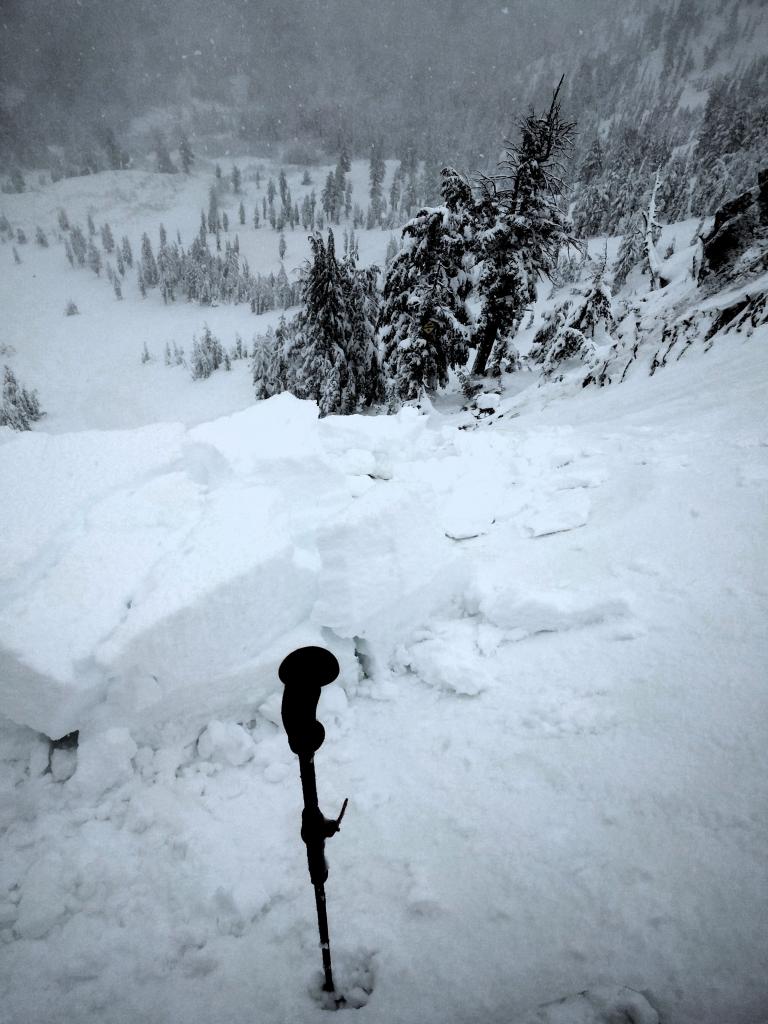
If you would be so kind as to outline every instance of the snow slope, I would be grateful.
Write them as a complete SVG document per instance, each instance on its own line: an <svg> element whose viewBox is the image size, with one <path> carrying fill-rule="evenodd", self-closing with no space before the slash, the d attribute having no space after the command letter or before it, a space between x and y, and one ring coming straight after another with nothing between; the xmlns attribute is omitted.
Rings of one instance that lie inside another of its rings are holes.
<svg viewBox="0 0 768 1024"><path fill-rule="evenodd" d="M162 387L131 410L113 374L89 384L61 357L83 409L72 417L54 388L51 419L29 435L5 435L0 450L4 482L0 608L0 759L0 940L0 1022L83 1022L320 1022L319 964L313 902L299 830L301 794L297 766L280 725L277 663L297 642L324 642L342 659L342 678L324 690L318 712L328 735L316 758L321 807L329 817L350 797L342 831L328 846L330 935L339 984L367 1022L587 1023L623 1021L680 1024L760 1024L768 1018L768 871L766 864L768 597L768 429L765 418L768 330L729 337L649 378L638 373L621 386L572 391L517 377L479 420L440 400L427 414L317 419L315 407L284 396L251 406L244 369L197 383L160 365L138 365L139 345L125 336L115 348L140 380L168 380L169 416ZM43 405L52 360L33 320L25 351L21 288L5 289L20 367L39 364ZM45 737L79 725L79 747L51 749ZM55 281L43 251L25 258L24 269ZM169 313L154 305L158 333ZM89 406L102 429L86 429Z"/></svg>

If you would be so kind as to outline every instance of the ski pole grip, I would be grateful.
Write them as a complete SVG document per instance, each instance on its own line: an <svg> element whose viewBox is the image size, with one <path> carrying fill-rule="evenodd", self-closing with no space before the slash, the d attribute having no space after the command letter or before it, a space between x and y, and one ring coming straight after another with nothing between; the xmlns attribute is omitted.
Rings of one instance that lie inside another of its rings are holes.
<svg viewBox="0 0 768 1024"><path fill-rule="evenodd" d="M339 664L335 656L327 649L315 646L307 646L295 650L284 659L280 665L278 675L284 686L281 710L283 724L286 731L290 748L297 755L305 754L312 755L324 743L325 731L321 723L316 720L317 705L322 687L334 681L339 675Z"/></svg>

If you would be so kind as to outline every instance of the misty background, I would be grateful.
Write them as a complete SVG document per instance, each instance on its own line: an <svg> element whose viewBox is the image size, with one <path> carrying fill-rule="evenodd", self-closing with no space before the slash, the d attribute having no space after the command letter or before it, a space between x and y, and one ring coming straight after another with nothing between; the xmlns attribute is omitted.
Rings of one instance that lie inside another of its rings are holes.
<svg viewBox="0 0 768 1024"><path fill-rule="evenodd" d="M360 157L378 143L387 156L403 156L410 149L435 165L448 161L470 171L494 164L504 139L530 104L542 104L564 73L563 109L579 122L578 161L599 128L605 138L629 130L651 139L662 157L693 136L707 98L709 82L696 82L697 76L745 75L756 60L762 67L753 87L765 96L765 4L733 1L654 3L649 0L479 0L470 4L456 0L379 0L374 4L350 0L241 0L213 3L200 0L5 0L0 28L0 159L6 171L14 165L60 167L65 174L109 167L104 145L111 132L134 165L152 148L153 134L162 129L172 146L182 126L203 147L269 151L283 146L298 164L335 156L342 145Z"/></svg>

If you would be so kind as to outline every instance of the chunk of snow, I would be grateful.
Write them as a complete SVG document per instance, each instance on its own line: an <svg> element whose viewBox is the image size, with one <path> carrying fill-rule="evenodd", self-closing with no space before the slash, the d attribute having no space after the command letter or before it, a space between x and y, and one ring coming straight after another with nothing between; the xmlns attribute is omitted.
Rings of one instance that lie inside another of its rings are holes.
<svg viewBox="0 0 768 1024"><path fill-rule="evenodd" d="M107 791L127 781L133 776L134 770L132 760L138 749L128 730L123 727L114 727L95 735L81 734L77 750L77 769L73 778L80 792L90 798L97 798Z"/></svg>
<svg viewBox="0 0 768 1024"><path fill-rule="evenodd" d="M210 722L198 738L197 747L199 755L204 759L222 762L235 766L243 765L253 758L255 751L254 741L250 735L240 724L232 722L225 723L215 720Z"/></svg>

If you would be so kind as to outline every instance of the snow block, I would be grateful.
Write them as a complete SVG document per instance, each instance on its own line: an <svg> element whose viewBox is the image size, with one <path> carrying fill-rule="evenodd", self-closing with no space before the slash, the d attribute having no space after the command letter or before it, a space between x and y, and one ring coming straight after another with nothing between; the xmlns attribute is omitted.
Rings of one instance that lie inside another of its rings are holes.
<svg viewBox="0 0 768 1024"><path fill-rule="evenodd" d="M502 629L515 633L517 639L538 633L562 631L596 625L617 618L622 618L630 614L630 608L626 600L620 597L601 599L590 591L560 590L556 589L535 591L527 590L524 595L511 587L497 586L480 596L478 609L488 622Z"/></svg>
<svg viewBox="0 0 768 1024"><path fill-rule="evenodd" d="M516 1018L513 1024L621 1024L659 1024L659 1016L644 995L627 987L593 989L543 1005L521 1018Z"/></svg>
<svg viewBox="0 0 768 1024"><path fill-rule="evenodd" d="M77 768L74 775L74 781L79 791L90 798L97 799L109 790L131 779L134 772L132 759L136 754L138 748L127 729L115 727L97 735L80 737L77 753Z"/></svg>

